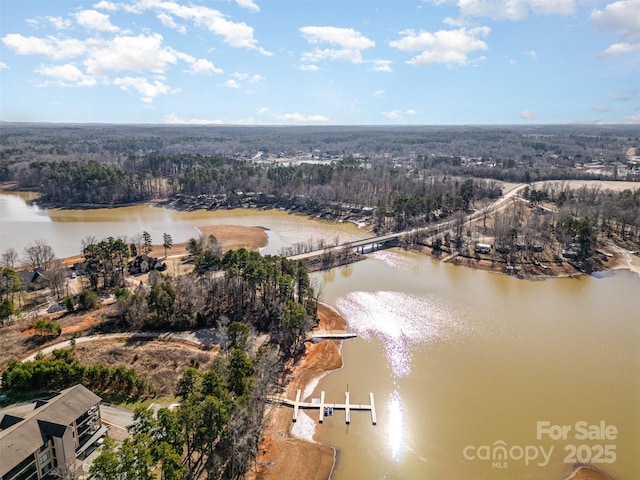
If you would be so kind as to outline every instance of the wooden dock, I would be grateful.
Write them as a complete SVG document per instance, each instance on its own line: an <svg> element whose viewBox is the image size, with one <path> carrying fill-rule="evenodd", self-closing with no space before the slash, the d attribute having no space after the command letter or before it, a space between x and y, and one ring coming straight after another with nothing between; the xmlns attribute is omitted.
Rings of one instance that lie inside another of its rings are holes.
<svg viewBox="0 0 640 480"><path fill-rule="evenodd" d="M337 332L339 333L329 332L319 332L313 333L313 332L308 336L311 340L334 339L340 340L344 339L348 339L357 337L357 333Z"/></svg>
<svg viewBox="0 0 640 480"><path fill-rule="evenodd" d="M319 402L300 402L301 392L299 388L296 393L296 400L291 400L286 398L276 397L270 397L270 401L283 405L293 407L293 422L297 421L299 409L318 409L318 419L319 423L323 423L325 413L325 409L340 410L345 410L345 423L350 425L351 417L351 411L370 411L372 424L376 426L377 420L373 393L369 393L370 404L358 404L350 403L350 396L349 391L345 392L345 403L325 403L325 392L321 391Z"/></svg>

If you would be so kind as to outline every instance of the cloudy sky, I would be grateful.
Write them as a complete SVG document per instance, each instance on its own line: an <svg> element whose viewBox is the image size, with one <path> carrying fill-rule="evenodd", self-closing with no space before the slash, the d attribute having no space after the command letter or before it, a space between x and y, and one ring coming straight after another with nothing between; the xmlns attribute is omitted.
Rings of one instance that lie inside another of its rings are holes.
<svg viewBox="0 0 640 480"><path fill-rule="evenodd" d="M0 121L180 124L427 124L640 123L640 0L115 0L81 1L59 0L0 0Z"/></svg>

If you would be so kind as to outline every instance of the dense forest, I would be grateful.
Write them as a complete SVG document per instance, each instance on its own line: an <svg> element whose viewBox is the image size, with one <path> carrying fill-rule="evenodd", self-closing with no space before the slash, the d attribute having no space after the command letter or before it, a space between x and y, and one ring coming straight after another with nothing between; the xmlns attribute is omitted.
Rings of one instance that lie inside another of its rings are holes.
<svg viewBox="0 0 640 480"><path fill-rule="evenodd" d="M497 198L502 192L495 180L519 182L576 179L640 180L640 163L635 155L640 139L633 126L436 127L227 127L63 126L4 124L0 142L0 181L13 182L17 188L39 192L41 203L64 207L109 206L161 200L179 209L204 208L266 207L291 209L327 218L340 218L361 212L376 218L376 231L422 225L473 206L480 200Z"/></svg>
<svg viewBox="0 0 640 480"><path fill-rule="evenodd" d="M254 338L259 333L268 333L272 341L286 358L299 352L307 333L316 322L316 299L306 268L300 263L276 256L264 256L244 249L228 251L222 256L216 243L208 241L196 251L194 258L195 266L193 274L174 277L155 273L150 276L149 288L141 287L132 291L125 288L116 288L119 319L126 330L182 330L206 327L220 327L221 342L227 344L228 326L238 329L238 324L245 325Z"/></svg>
<svg viewBox="0 0 640 480"><path fill-rule="evenodd" d="M2 123L0 138L0 160L29 163L33 161L92 160L112 165L122 157L154 154L220 156L241 159L254 159L258 157L281 158L309 154L318 159L357 157L373 161L404 160L426 157L490 158L496 160L533 160L543 166L543 160L557 156L580 162L598 160L606 162L623 161L627 148L639 146L640 136L636 125L554 125L520 126L308 126L180 126L108 125L63 125Z"/></svg>

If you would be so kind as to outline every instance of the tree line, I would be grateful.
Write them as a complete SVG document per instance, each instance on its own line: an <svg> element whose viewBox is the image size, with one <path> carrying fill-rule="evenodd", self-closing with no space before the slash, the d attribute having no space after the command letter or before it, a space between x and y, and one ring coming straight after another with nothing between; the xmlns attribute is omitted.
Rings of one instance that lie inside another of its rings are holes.
<svg viewBox="0 0 640 480"><path fill-rule="evenodd" d="M291 356L300 350L308 332L316 321L317 300L306 269L301 263L276 256L262 256L256 252L250 252L245 249L231 250L222 255L216 242L212 239L204 243L194 239L188 243L198 245L193 254L194 273L173 278L156 272L149 276L149 286L140 287L132 291L125 288L116 288L118 318L125 329L180 330L193 328L218 327L240 322L258 333L268 333L283 355Z"/></svg>
<svg viewBox="0 0 640 480"><path fill-rule="evenodd" d="M146 380L137 373L135 369L122 366L110 367L103 364L88 366L84 365L77 360L71 350L54 350L50 359L40 355L33 361L25 362L11 361L2 374L2 383L5 391L18 393L33 392L58 391L80 383L98 394L113 394L126 397L137 396L143 396L149 392L150 386Z"/></svg>

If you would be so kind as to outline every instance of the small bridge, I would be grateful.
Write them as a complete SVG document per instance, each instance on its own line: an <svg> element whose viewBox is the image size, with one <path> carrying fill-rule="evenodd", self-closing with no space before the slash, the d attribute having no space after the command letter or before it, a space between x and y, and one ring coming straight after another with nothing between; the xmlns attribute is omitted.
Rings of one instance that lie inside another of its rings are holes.
<svg viewBox="0 0 640 480"><path fill-rule="evenodd" d="M408 229L404 231L392 233L344 243L343 244L312 251L287 257L292 260L296 260L307 261L315 257L319 257L329 253L333 254L343 252L346 250L354 250L358 253L364 254L382 249L391 248L399 245L400 238L404 236L417 235L428 236L441 235L453 228L456 220L450 219L445 221L421 227L416 227ZM463 222L469 222L480 219L484 215L502 208L523 189L528 185L526 184L519 184L484 209L467 214L464 218Z"/></svg>
<svg viewBox="0 0 640 480"><path fill-rule="evenodd" d="M360 404L350 403L350 392L345 392L345 403L325 403L325 392L321 391L320 399L315 399L311 402L300 402L301 390L297 388L296 399L292 400L275 396L270 397L269 401L285 406L293 407L293 416L292 421L296 422L298 417L299 409L318 409L318 422L323 423L324 416L328 414L332 414L334 410L345 410L345 423L350 425L351 417L351 411L355 410L360 411L370 411L372 424L376 426L377 420L373 393L369 393L369 404Z"/></svg>

